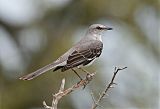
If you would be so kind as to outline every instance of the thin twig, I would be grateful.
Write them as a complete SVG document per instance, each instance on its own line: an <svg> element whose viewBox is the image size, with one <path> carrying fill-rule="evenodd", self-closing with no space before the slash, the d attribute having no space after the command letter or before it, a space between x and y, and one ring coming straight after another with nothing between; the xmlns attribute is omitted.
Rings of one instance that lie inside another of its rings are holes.
<svg viewBox="0 0 160 109"><path fill-rule="evenodd" d="M115 67L113 76L110 82L106 87L104 91L100 93L99 97L97 101L95 101L95 98L94 100L94 104L92 105L92 109L96 109L99 105L100 106L99 104L102 99L103 99L105 95L107 95L108 90L111 88L113 88L113 85L116 85L116 83L114 83L114 80L117 74L120 70L123 70L127 68L128 67L119 68ZM92 98L94 98L93 96L93 95L92 93Z"/></svg>
<svg viewBox="0 0 160 109"><path fill-rule="evenodd" d="M44 100L43 102L44 108L47 109L57 109L57 106L60 99L65 96L69 94L75 90L80 88L81 87L85 88L86 85L89 84L89 83L93 78L95 74L96 73L91 73L89 74L83 79L79 82L75 84L71 87L65 90L64 89L65 83L65 79L63 79L60 87L59 92L53 95L52 106L48 106Z"/></svg>

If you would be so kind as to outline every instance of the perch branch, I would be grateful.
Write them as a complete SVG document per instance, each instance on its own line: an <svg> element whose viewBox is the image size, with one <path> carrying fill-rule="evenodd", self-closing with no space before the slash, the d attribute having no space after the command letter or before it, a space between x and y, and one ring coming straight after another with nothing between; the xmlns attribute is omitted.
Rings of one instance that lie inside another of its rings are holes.
<svg viewBox="0 0 160 109"><path fill-rule="evenodd" d="M101 107L99 104L104 97L106 95L107 95L108 90L111 88L113 88L113 85L117 85L116 84L114 81L117 74L120 70L123 70L127 68L128 67L119 68L115 67L114 72L114 73L110 82L106 87L103 92L101 92L97 101L95 99L93 95L93 92L91 95L94 102L93 106L92 104L92 109L96 109L99 105Z"/></svg>
<svg viewBox="0 0 160 109"><path fill-rule="evenodd" d="M45 101L43 101L44 108L47 109L57 109L57 106L60 99L65 96L69 94L75 90L80 88L81 87L85 88L86 85L89 84L89 83L93 78L95 74L96 73L89 73L91 74L87 74L87 76L83 79L77 83L75 84L71 87L65 90L64 89L65 83L65 79L62 79L62 82L58 93L54 94L53 93L52 105L50 106L47 105Z"/></svg>

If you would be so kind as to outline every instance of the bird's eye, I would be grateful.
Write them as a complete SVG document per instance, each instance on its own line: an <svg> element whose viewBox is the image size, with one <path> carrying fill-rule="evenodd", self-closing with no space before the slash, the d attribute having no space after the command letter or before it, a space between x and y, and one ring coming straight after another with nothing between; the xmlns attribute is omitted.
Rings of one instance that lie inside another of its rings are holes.
<svg viewBox="0 0 160 109"><path fill-rule="evenodd" d="M96 29L101 30L102 28L98 26L97 28L96 26Z"/></svg>

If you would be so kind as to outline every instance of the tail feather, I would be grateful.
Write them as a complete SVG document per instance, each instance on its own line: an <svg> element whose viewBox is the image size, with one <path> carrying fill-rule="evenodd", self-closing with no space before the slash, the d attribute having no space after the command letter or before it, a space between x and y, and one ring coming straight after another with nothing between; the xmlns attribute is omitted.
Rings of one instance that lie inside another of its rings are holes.
<svg viewBox="0 0 160 109"><path fill-rule="evenodd" d="M41 68L34 72L21 77L18 79L25 80L31 80L40 75L48 71L49 70L50 70L56 67L56 64L54 63L50 63L52 64L49 64Z"/></svg>

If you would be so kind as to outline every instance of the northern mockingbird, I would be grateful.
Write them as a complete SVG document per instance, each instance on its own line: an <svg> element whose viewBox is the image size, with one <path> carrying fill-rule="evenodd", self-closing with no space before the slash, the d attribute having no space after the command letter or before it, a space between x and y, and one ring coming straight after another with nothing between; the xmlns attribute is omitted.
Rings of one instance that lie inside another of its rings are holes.
<svg viewBox="0 0 160 109"><path fill-rule="evenodd" d="M65 70L72 69L74 72L73 68L77 67L80 68L83 66L89 65L93 63L94 60L100 56L103 48L103 45L101 35L104 30L112 30L112 28L104 26L105 25L98 24L94 24L90 26L85 35L82 39L71 48L65 53L61 56L55 61L41 68L34 72L24 76L19 79L26 80L30 80L48 71L48 70L55 69L52 71L55 71L61 69L62 72L67 71ZM74 73L78 74L76 72Z"/></svg>

